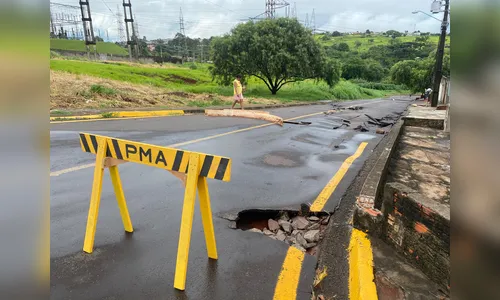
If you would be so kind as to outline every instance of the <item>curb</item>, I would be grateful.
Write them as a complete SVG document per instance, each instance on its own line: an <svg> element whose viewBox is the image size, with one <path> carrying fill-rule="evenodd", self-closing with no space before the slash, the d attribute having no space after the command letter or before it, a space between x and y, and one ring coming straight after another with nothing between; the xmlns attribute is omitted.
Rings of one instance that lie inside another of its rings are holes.
<svg viewBox="0 0 500 300"><path fill-rule="evenodd" d="M104 110L98 114L86 114L66 116L58 116L56 115L50 116L50 121L78 120L91 119L104 119L103 114L112 114L114 115L106 118L127 117L143 117L180 115L201 113L202 115L208 109L227 109L227 107L207 107L205 108L189 108L174 110L170 109L160 110L142 110L130 111L126 110L120 111L110 111ZM253 110L270 109L292 107L296 107L316 105L324 105L333 102L329 100L327 101L322 101L307 103L286 104L268 105L258 105L245 107L245 110Z"/></svg>
<svg viewBox="0 0 500 300"><path fill-rule="evenodd" d="M395 150L405 121L402 117L396 124L387 136L388 141L385 148L382 151L375 164L367 176L364 182L361 190L357 198L353 218L353 225L358 228L364 231L374 233L377 237L381 230L381 224L383 221L383 212L380 210L382 206L381 201L377 202L378 196L380 195L383 188L383 183L386 177L390 160Z"/></svg>
<svg viewBox="0 0 500 300"><path fill-rule="evenodd" d="M184 110L163 110L159 111L127 111L109 112L103 113L99 115L88 115L60 117L50 117L50 121L62 121L85 120L103 119L122 118L150 117L175 116L181 116L185 114Z"/></svg>
<svg viewBox="0 0 500 300"><path fill-rule="evenodd" d="M349 300L374 300L378 299L376 286L374 281L373 258L371 243L367 235L361 231L353 228L349 245Z"/></svg>

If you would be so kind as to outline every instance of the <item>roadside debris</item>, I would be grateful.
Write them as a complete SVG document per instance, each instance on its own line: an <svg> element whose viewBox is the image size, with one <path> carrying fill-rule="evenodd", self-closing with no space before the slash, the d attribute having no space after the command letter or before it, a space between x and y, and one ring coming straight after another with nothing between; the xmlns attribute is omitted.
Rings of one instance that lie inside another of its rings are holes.
<svg viewBox="0 0 500 300"><path fill-rule="evenodd" d="M267 112L260 111L240 110L225 109L223 110L205 110L205 116L222 117L241 117L245 118L258 119L271 122L281 126L283 126L283 118L273 115L272 115Z"/></svg>
<svg viewBox="0 0 500 300"><path fill-rule="evenodd" d="M376 131L377 134L384 134L387 132L383 129L379 128L377 128Z"/></svg>
<svg viewBox="0 0 500 300"><path fill-rule="evenodd" d="M326 265L323 269L319 269L319 267L316 271L316 275L313 284L314 287L317 287L321 282L328 274L327 272L327 268Z"/></svg>
<svg viewBox="0 0 500 300"><path fill-rule="evenodd" d="M301 121L299 122L287 121L283 121L283 123L289 124L302 125L309 125L313 123L310 122Z"/></svg>
<svg viewBox="0 0 500 300"><path fill-rule="evenodd" d="M353 129L356 131L364 132L368 132L369 130L367 125L365 124L367 123L363 123L363 124L358 126L355 128Z"/></svg>

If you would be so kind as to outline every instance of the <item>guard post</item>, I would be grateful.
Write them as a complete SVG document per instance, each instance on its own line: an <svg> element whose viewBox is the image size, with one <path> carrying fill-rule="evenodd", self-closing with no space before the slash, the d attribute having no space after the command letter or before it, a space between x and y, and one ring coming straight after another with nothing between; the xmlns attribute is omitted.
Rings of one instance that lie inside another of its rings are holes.
<svg viewBox="0 0 500 300"><path fill-rule="evenodd" d="M133 228L126 202L118 169L118 165L127 162L133 162L156 167L167 170L182 180L185 186L184 200L181 221L174 284L175 289L185 290L185 286L196 195L197 190L199 197L201 214L207 250L208 257L212 259L218 259L208 187L207 178L215 179L229 182L231 175L231 159L224 157L176 149L85 133L80 133L80 143L83 151L96 154L96 159L90 204L83 249L87 253L93 253L95 236L101 196L103 175L105 167L109 169L125 232L133 232Z"/></svg>

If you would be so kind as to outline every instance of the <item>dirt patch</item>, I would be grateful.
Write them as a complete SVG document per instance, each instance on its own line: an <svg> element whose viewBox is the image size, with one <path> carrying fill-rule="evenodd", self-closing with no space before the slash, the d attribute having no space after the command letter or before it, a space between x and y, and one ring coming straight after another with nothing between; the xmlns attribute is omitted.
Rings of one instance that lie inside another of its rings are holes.
<svg viewBox="0 0 500 300"><path fill-rule="evenodd" d="M155 87L99 78L90 76L72 74L65 72L50 70L50 109L94 109L117 108L150 107L156 106L171 107L187 106L191 97L195 99L194 95L186 93L170 92L164 89ZM109 90L114 91L114 93L106 94L93 93L91 89L96 85L101 86Z"/></svg>

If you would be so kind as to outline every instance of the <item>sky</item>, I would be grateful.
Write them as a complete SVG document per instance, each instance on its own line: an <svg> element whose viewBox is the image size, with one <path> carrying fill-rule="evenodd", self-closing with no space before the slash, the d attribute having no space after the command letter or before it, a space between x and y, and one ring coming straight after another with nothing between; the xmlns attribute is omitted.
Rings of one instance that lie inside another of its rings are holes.
<svg viewBox="0 0 500 300"><path fill-rule="evenodd" d="M265 0L131 0L133 13L138 26L140 36L146 36L148 40L160 38L172 38L180 31L179 18L181 7L184 18L186 35L193 38L206 38L226 33L239 23L261 14L265 12ZM351 0L347 1L329 0L289 0L292 10L296 6L297 18L304 23L307 17L311 19L314 9L316 28L320 30L347 32L364 31L368 30L378 32L390 30L432 32L440 32L440 22L422 13L412 14L412 11L420 10L430 14L431 0ZM117 21L117 14L118 10L123 14L122 0L89 0L96 35L99 31L105 40L116 41L120 39ZM78 6L78 0L54 0L53 2ZM277 9L277 16L285 16L285 9ZM432 16L442 20L442 13ZM65 11L80 14L79 10L69 10Z"/></svg>

